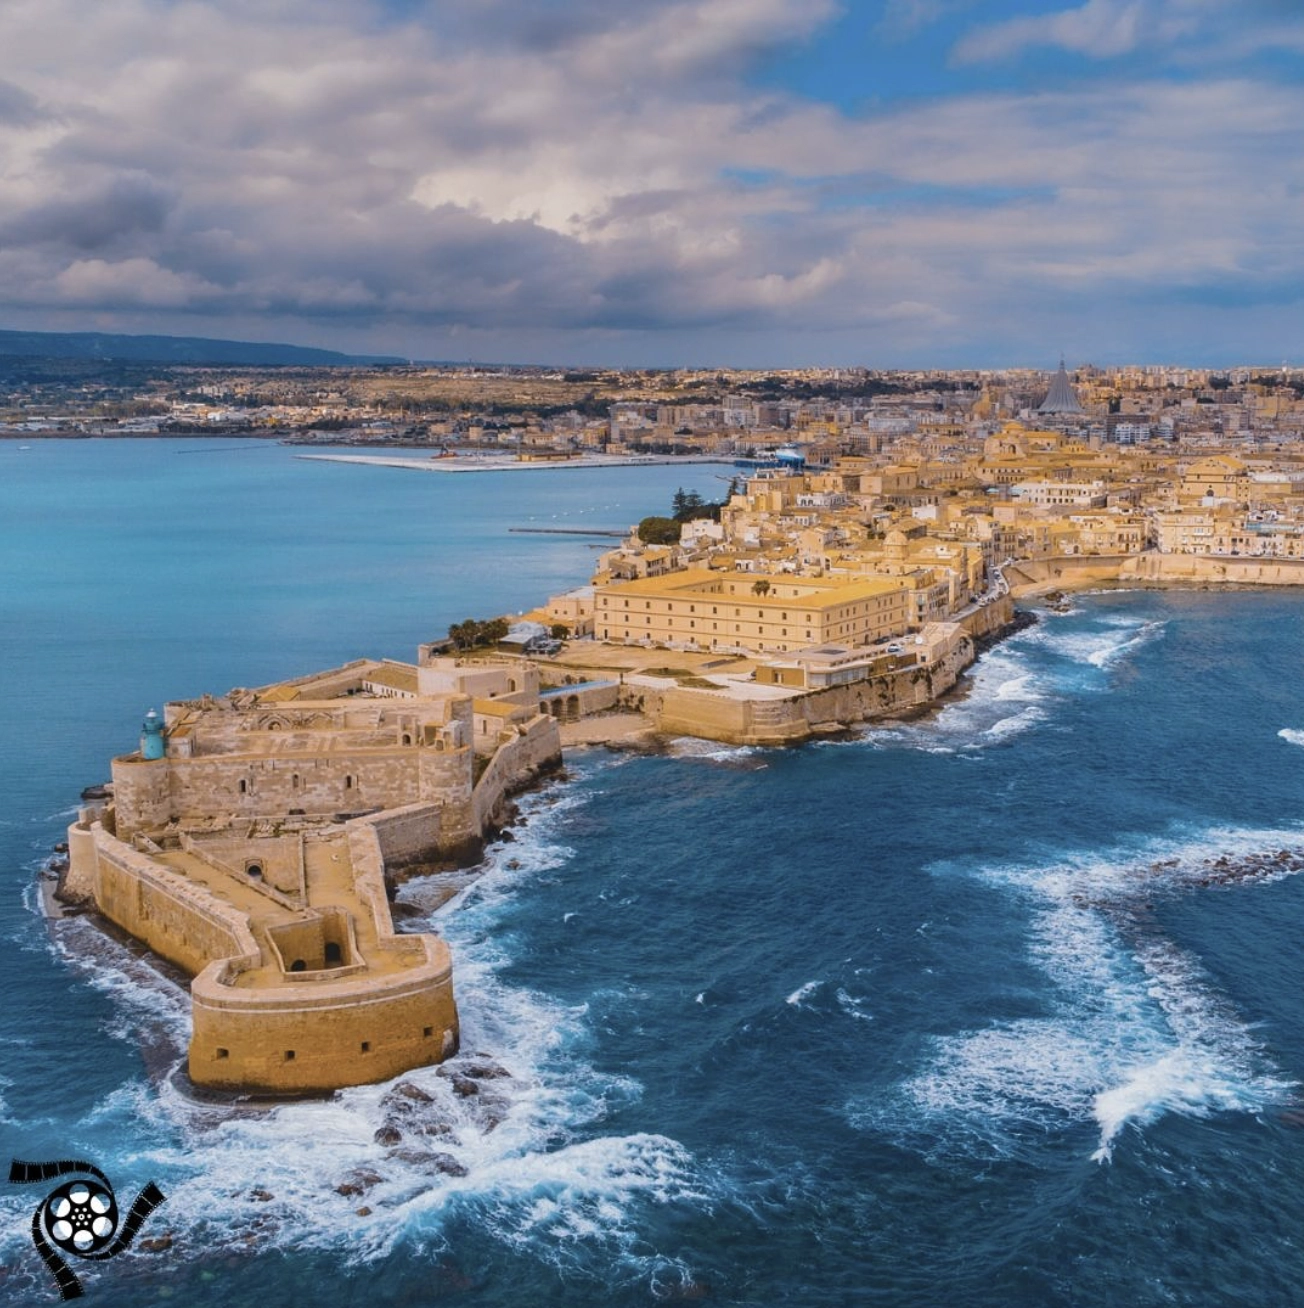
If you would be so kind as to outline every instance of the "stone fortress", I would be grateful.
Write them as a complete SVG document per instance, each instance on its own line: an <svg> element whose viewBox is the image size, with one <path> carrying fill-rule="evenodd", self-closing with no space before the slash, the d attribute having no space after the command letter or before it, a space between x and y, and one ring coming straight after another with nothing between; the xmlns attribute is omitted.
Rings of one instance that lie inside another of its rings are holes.
<svg viewBox="0 0 1304 1308"><path fill-rule="evenodd" d="M64 898L80 899L194 977L190 1077L201 1086L312 1093L385 1078L450 1056L459 1041L448 950L436 936L395 933L387 893L404 870L473 862L507 795L559 761L563 745L683 735L742 745L787 745L929 706L955 685L983 645L1016 623L1014 598L1098 585L1304 585L1304 445L1208 441L1104 442L1061 369L1034 421L995 421L985 400L964 423L931 408L885 447L871 431L863 448L811 462L796 450L738 480L715 517L683 520L673 543L630 535L601 556L590 582L525 615L493 653L453 660L424 645L415 665L363 661L279 685L173 705L148 721L140 752L113 761L113 802L84 811L72 828Z"/></svg>
<svg viewBox="0 0 1304 1308"><path fill-rule="evenodd" d="M419 665L367 660L272 686L172 704L146 718L139 752L113 759L111 801L83 809L69 831L69 866L60 897L92 905L107 919L192 976L193 1027L187 1068L195 1085L278 1094L319 1092L388 1078L455 1054L460 1040L449 949L436 935L396 933L387 898L396 873L472 861L509 795L561 761L557 724L540 706L537 668L527 662L489 665L454 661L423 647Z"/></svg>

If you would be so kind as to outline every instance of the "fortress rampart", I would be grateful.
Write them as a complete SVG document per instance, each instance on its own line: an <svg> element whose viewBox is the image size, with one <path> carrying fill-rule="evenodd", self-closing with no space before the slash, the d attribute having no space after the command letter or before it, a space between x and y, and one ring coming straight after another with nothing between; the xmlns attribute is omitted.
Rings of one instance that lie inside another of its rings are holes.
<svg viewBox="0 0 1304 1308"><path fill-rule="evenodd" d="M113 801L102 809L84 809L69 833L70 865L61 894L95 904L103 916L191 975L193 1026L188 1067L195 1084L278 1094L319 1092L384 1079L451 1056L459 1041L450 952L438 936L395 933L387 895L386 869L475 851L503 797L561 758L557 724L539 712L505 731L476 776L470 697L455 687L422 696L414 666L362 662L262 690L168 706L165 719L147 718L141 751L113 760Z"/></svg>

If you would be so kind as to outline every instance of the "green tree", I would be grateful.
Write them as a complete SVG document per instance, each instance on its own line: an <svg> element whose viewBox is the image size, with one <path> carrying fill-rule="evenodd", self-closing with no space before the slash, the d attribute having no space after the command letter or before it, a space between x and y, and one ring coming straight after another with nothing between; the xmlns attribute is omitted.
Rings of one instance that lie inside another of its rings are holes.
<svg viewBox="0 0 1304 1308"><path fill-rule="evenodd" d="M653 545L660 544L673 544L679 541L681 533L681 524L673 519L653 515L640 520L637 529L638 538L645 544Z"/></svg>
<svg viewBox="0 0 1304 1308"><path fill-rule="evenodd" d="M753 583L752 592L758 596L763 596L769 593L772 584L766 579L760 579Z"/></svg>

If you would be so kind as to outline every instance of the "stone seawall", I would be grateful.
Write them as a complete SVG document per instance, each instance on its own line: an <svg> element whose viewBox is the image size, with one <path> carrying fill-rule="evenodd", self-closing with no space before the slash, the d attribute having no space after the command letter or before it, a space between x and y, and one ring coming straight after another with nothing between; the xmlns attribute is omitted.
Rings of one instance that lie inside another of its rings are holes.
<svg viewBox="0 0 1304 1308"><path fill-rule="evenodd" d="M1281 586L1304 585L1304 560L1284 559L1256 559L1233 556L1214 556L1149 552L1141 554L1101 556L1071 556L1022 561L1007 566L1005 573L1017 596L1030 596L1056 589L1080 589L1096 585L1135 584L1178 587L1232 585Z"/></svg>
<svg viewBox="0 0 1304 1308"><path fill-rule="evenodd" d="M798 743L813 736L866 721L924 707L949 690L977 655L975 641L1000 633L1014 618L1013 600L1006 595L955 620L965 633L952 649L932 665L906 667L845 685L806 691L780 697L755 698L734 694L725 688L714 690L678 686L659 688L644 681L621 686L621 706L644 713L662 734L693 736L732 744L771 745Z"/></svg>
<svg viewBox="0 0 1304 1308"><path fill-rule="evenodd" d="M478 834L482 834L493 827L504 799L544 772L561 764L561 743L557 722L549 716L541 715L524 724L520 735L501 744L475 786L472 798L472 811Z"/></svg>
<svg viewBox="0 0 1304 1308"><path fill-rule="evenodd" d="M1171 585L1248 585L1281 586L1304 585L1304 560L1252 559L1222 556L1204 556L1151 553L1127 558L1119 572L1119 581L1132 581Z"/></svg>

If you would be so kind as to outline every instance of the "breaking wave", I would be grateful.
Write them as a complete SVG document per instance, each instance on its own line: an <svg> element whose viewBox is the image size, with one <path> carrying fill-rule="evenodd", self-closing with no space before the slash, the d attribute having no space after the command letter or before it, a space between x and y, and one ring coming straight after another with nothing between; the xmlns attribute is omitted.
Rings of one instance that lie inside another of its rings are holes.
<svg viewBox="0 0 1304 1308"><path fill-rule="evenodd" d="M1292 1089L1228 999L1219 992L1196 958L1158 933L1147 902L1164 893L1269 881L1304 872L1304 831L1210 831L1190 840L1152 844L1132 857L1071 860L1052 866L1020 866L983 870L978 876L1026 897L1030 905L1028 959L1052 981L1055 994L1046 1013L933 1039L927 1067L904 1083L884 1110L849 1105L852 1121L915 1137L926 1133L985 1152L1014 1153L1029 1130L1056 1131L1092 1121L1098 1134L1093 1159L1107 1161L1125 1127L1143 1128L1169 1113L1198 1117L1225 1111L1253 1112L1283 1101Z"/></svg>
<svg viewBox="0 0 1304 1308"><path fill-rule="evenodd" d="M513 841L490 848L482 875L413 929L438 929L455 949L463 1053L441 1066L416 1069L391 1082L342 1090L328 1099L264 1106L196 1101L177 1076L189 1034L189 1000L184 987L81 920L63 924L55 947L115 1004L114 1033L135 1043L156 1041L161 1051L150 1080L123 1084L97 1104L85 1127L105 1139L134 1142L104 1164L113 1175L148 1171L167 1193L166 1228L192 1247L213 1251L213 1231L220 1231L225 1254L296 1249L328 1250L351 1266L382 1258L399 1244L415 1255L444 1249L449 1222L469 1222L486 1235L570 1273L678 1283L690 1274L677 1260L648 1247L638 1211L647 1206L711 1203L716 1187L682 1145L658 1133L603 1134L601 1124L613 1110L637 1100L642 1088L630 1078L598 1071L585 1061L587 1005L569 1005L501 979L512 953L512 935L503 925L520 887L567 862L572 852L556 838L561 823L590 796L560 785L521 800L524 819ZM419 906L422 886L405 886L403 898Z"/></svg>

